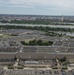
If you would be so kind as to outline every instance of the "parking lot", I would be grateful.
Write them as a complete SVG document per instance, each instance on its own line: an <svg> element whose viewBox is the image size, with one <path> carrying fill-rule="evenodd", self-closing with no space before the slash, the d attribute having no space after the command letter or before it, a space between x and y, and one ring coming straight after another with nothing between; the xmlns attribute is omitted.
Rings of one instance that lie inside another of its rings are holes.
<svg viewBox="0 0 74 75"><path fill-rule="evenodd" d="M28 75L74 75L74 71L69 71L57 70L11 70L9 71L5 71L5 74L8 75L25 75L23 74Z"/></svg>

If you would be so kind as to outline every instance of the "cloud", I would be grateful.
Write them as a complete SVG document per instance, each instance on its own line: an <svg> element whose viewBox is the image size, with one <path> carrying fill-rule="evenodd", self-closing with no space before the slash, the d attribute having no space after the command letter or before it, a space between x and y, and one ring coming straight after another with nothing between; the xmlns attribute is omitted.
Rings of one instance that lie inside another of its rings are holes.
<svg viewBox="0 0 74 75"><path fill-rule="evenodd" d="M52 8L65 9L69 10L67 9L73 9L74 7L74 0L0 0L0 3L4 4L3 3L7 5L11 5L9 6L15 5L12 7L30 7L41 6L45 6L49 8L51 7Z"/></svg>

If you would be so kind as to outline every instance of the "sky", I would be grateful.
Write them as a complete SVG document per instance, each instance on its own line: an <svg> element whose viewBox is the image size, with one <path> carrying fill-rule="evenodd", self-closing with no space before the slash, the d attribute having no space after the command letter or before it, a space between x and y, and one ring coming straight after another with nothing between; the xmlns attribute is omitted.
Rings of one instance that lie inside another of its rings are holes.
<svg viewBox="0 0 74 75"><path fill-rule="evenodd" d="M74 17L74 0L0 0L0 14L17 14L32 15L63 15L61 14L66 15L73 15Z"/></svg>

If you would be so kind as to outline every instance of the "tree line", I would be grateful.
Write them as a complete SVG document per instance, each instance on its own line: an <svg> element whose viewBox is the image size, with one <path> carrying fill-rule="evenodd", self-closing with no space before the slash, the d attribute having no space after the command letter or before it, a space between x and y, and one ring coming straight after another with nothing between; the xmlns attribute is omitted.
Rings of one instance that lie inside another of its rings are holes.
<svg viewBox="0 0 74 75"><path fill-rule="evenodd" d="M61 20L58 20L54 19L56 20L50 19L37 19L35 20L13 20L9 21L5 20L0 21L2 23L10 23L23 24L37 24L50 25L48 24L53 25L51 24L56 25L60 25L58 24L63 25L72 25L67 23L74 23L74 21L66 20L64 20L64 22L59 21Z"/></svg>
<svg viewBox="0 0 74 75"><path fill-rule="evenodd" d="M74 32L74 28L70 29L72 28L55 28L49 27L45 26L47 27L39 26L34 26L36 27L28 26L18 26L10 25L12 26L8 25L0 25L0 29L22 29L33 30L46 31L44 32L53 31L57 31L70 32Z"/></svg>

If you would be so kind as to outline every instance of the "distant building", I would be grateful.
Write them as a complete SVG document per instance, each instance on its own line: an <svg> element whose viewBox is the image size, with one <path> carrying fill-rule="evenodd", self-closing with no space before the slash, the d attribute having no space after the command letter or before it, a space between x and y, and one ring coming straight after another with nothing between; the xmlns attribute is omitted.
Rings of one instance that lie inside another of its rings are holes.
<svg viewBox="0 0 74 75"><path fill-rule="evenodd" d="M63 23L64 20L63 13L62 16L61 20Z"/></svg>

